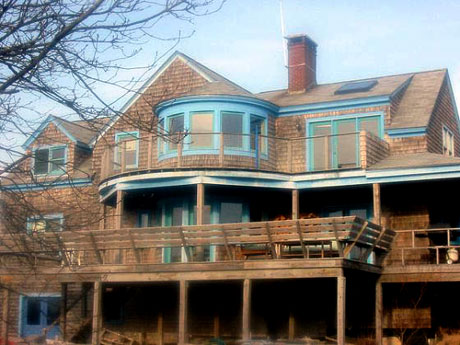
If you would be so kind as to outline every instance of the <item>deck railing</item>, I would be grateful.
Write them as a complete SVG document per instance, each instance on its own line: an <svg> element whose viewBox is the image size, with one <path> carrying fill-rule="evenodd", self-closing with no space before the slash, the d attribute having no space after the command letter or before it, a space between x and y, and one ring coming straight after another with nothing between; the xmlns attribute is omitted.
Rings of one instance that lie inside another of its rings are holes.
<svg viewBox="0 0 460 345"><path fill-rule="evenodd" d="M431 265L452 264L459 264L460 242L460 228L440 228L438 229L430 229L402 230L396 231L395 243L391 253L388 257L387 266Z"/></svg>
<svg viewBox="0 0 460 345"><path fill-rule="evenodd" d="M101 178L104 179L114 175L140 170L148 170L174 168L200 168L204 167L219 168L233 168L252 169L288 173L296 173L314 171L323 171L363 167L366 161L366 132L309 137L285 138L272 136L224 133L179 133L158 137L153 135L148 138L135 138L122 141L106 147L102 157Z"/></svg>
<svg viewBox="0 0 460 345"><path fill-rule="evenodd" d="M354 216L343 217L307 219L280 221L184 226L138 228L88 231L65 231L49 233L44 232L24 233L0 236L0 257L19 255L35 260L48 258L69 266L160 263L164 262L165 248L180 248L184 253L183 262L210 261L202 254L211 247L216 252L212 261L228 261L258 259L286 259L290 258L309 259L342 258L379 265L390 248L394 236L394 232Z"/></svg>

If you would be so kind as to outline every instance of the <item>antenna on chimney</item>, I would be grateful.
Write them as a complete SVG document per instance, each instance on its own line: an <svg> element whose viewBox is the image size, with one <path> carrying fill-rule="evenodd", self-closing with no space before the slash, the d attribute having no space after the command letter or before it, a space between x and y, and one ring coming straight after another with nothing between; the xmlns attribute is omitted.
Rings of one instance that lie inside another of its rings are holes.
<svg viewBox="0 0 460 345"><path fill-rule="evenodd" d="M284 59L284 62L286 69L288 65L287 58L287 50L286 41L285 36L286 38L285 29L284 17L283 8L283 4L282 0L280 0L280 15L281 27L282 39L282 43Z"/></svg>

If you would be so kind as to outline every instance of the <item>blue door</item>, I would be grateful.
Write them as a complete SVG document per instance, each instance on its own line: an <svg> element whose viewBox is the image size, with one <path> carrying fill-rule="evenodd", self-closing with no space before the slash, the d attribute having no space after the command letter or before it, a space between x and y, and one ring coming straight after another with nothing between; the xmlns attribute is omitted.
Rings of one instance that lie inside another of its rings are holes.
<svg viewBox="0 0 460 345"><path fill-rule="evenodd" d="M24 337L41 334L43 329L49 327L59 318L60 308L60 297L42 297L22 296L21 323L21 336ZM55 322L55 325L48 330L47 337L48 339L55 338L56 335L59 335L59 324Z"/></svg>

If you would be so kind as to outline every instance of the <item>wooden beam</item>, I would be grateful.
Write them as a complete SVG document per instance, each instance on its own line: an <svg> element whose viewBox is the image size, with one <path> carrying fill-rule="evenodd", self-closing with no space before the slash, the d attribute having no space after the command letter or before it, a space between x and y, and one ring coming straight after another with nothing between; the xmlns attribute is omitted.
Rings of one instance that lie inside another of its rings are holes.
<svg viewBox="0 0 460 345"><path fill-rule="evenodd" d="M342 244L339 240L338 232L337 227L335 220L333 220L332 223L332 225L334 233L335 239L336 237L336 242L339 254L339 257L343 257L343 251Z"/></svg>
<svg viewBox="0 0 460 345"><path fill-rule="evenodd" d="M299 190L295 189L293 190L292 191L292 220L296 220L299 219Z"/></svg>
<svg viewBox="0 0 460 345"><path fill-rule="evenodd" d="M243 341L249 341L251 337L250 329L251 307L251 280L245 279L243 282L243 294L242 317L242 335Z"/></svg>
<svg viewBox="0 0 460 345"><path fill-rule="evenodd" d="M203 215L204 209L205 195L205 191L204 184L202 183L198 183L197 186L197 198L196 202L197 208L197 225L203 225Z"/></svg>
<svg viewBox="0 0 460 345"><path fill-rule="evenodd" d="M179 316L178 345L182 345L186 344L188 340L187 334L187 330L188 298L188 285L189 285L188 281L180 280L179 299Z"/></svg>
<svg viewBox="0 0 460 345"><path fill-rule="evenodd" d="M374 182L373 187L373 204L374 214L373 223L380 225L381 225L381 205L380 188L380 184Z"/></svg>
<svg viewBox="0 0 460 345"><path fill-rule="evenodd" d="M289 341L293 341L295 337L295 321L294 314L291 312L290 311L289 318L289 322L288 339Z"/></svg>
<svg viewBox="0 0 460 345"><path fill-rule="evenodd" d="M158 316L157 325L158 342L157 345L164 345L164 327L163 318L163 314L161 311Z"/></svg>
<svg viewBox="0 0 460 345"><path fill-rule="evenodd" d="M8 335L9 329L8 325L9 321L10 297L9 289L8 285L3 287L2 306L2 314L1 341L1 345L7 345L8 343Z"/></svg>
<svg viewBox="0 0 460 345"><path fill-rule="evenodd" d="M122 227L124 204L124 192L120 190L117 190L116 195L116 207L115 224L115 228L117 229L121 229Z"/></svg>
<svg viewBox="0 0 460 345"><path fill-rule="evenodd" d="M179 228L179 232L181 239L183 249L185 252L187 260L187 262L192 262L193 260L192 256L190 255L190 251L188 250L186 241L182 226L181 228L180 226Z"/></svg>
<svg viewBox="0 0 460 345"><path fill-rule="evenodd" d="M92 345L99 345L100 341L100 336L102 325L102 283L99 281L94 282L93 299L93 310L92 333Z"/></svg>
<svg viewBox="0 0 460 345"><path fill-rule="evenodd" d="M275 244L273 243L270 229L270 225L268 221L266 224L266 231L272 256L273 259L278 259L278 257L275 248Z"/></svg>
<svg viewBox="0 0 460 345"><path fill-rule="evenodd" d="M64 342L67 340L67 316L68 288L68 284L66 283L61 283L61 295L60 316L60 320L59 325L61 330L62 338Z"/></svg>
<svg viewBox="0 0 460 345"><path fill-rule="evenodd" d="M229 260L233 260L233 257L232 252L229 245L226 233L224 227L222 227L220 228L223 236L224 244L228 258Z"/></svg>
<svg viewBox="0 0 460 345"><path fill-rule="evenodd" d="M220 334L220 320L218 312L216 312L214 316L213 331L214 338L219 338Z"/></svg>
<svg viewBox="0 0 460 345"><path fill-rule="evenodd" d="M343 254L343 257L346 258L356 244L367 227L368 226L368 222L366 221L365 220L361 228L353 242L348 246L346 248Z"/></svg>
<svg viewBox="0 0 460 345"><path fill-rule="evenodd" d="M345 310L346 306L346 278L343 276L338 276L337 279L337 345L345 345L345 338L346 316Z"/></svg>
<svg viewBox="0 0 460 345"><path fill-rule="evenodd" d="M375 326L376 334L375 344L378 345L382 345L383 343L383 294L382 283L378 280L376 284L375 308Z"/></svg>
<svg viewBox="0 0 460 345"><path fill-rule="evenodd" d="M300 223L298 220L296 223L296 227L300 242L304 258L308 258L309 254L307 249L303 240L302 230L301 229Z"/></svg>

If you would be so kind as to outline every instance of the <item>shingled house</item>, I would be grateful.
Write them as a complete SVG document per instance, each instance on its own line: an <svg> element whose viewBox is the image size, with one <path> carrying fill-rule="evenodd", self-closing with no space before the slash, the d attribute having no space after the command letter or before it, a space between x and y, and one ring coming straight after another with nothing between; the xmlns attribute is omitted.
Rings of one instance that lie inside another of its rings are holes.
<svg viewBox="0 0 460 345"><path fill-rule="evenodd" d="M73 122L50 116L23 145L27 155L2 178L2 234L0 245L2 301L2 342L42 333L74 342L164 344L254 342L267 339L280 342L357 343L364 338L376 339L377 345L390 339L421 344L460 331L459 300L453 292L459 289L460 213L448 193L457 191L460 180L460 138L458 116L447 69L327 84L316 83L316 44L306 35L288 36L289 88L253 94L183 54L176 51L117 115L88 122Z"/></svg>

